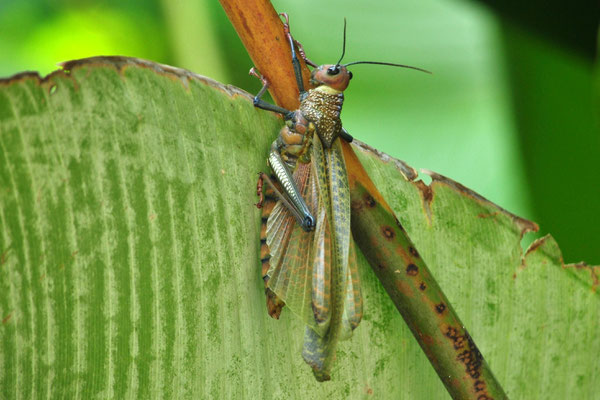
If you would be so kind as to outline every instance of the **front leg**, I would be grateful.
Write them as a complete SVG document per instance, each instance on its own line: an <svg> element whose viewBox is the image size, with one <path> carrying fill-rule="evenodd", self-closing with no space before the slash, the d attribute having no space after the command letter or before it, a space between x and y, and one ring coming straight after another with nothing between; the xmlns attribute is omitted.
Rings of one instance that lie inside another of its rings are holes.
<svg viewBox="0 0 600 400"><path fill-rule="evenodd" d="M269 82L253 67L249 70L249 74L256 77L260 79L263 84L263 86L256 96L254 97L253 102L254 106L258 108L282 114L286 120L291 118L293 114L292 112L286 109L262 100L262 96L264 95L267 90L269 86Z"/></svg>

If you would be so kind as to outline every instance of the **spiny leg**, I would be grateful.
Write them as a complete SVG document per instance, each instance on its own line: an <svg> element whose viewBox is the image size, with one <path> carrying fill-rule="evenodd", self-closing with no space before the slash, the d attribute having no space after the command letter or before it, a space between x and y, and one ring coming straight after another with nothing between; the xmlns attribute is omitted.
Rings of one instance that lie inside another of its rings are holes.
<svg viewBox="0 0 600 400"><path fill-rule="evenodd" d="M319 67L318 66L317 64L308 59L303 48L303 46L300 42L295 39L294 38L294 42L298 48L298 52L303 60L305 61L305 63L315 68Z"/></svg>
<svg viewBox="0 0 600 400"><path fill-rule="evenodd" d="M278 181L282 186L282 192L268 176L260 171L259 183L262 189L263 183L267 184L274 194L284 205L296 219L305 231L310 231L315 229L315 221L293 180L292 175L280 158L278 154L274 154L272 149L269 159L269 162ZM260 202L262 207L262 198Z"/></svg>
<svg viewBox="0 0 600 400"><path fill-rule="evenodd" d="M308 59L306 55L302 44L297 40L292 37L289 26L289 16L285 13L279 14L285 18L284 28L284 32L288 38L288 40L292 40L294 44L298 47L298 52L305 63L315 68L319 67L317 64Z"/></svg>
<svg viewBox="0 0 600 400"><path fill-rule="evenodd" d="M265 93L269 86L269 82L257 71L255 67L252 67L249 72L249 74L258 78L263 84L263 86L256 96L253 98L253 103L255 107L270 111L276 112L282 114L286 120L291 118L293 113L286 109L273 104L268 103L261 98Z"/></svg>
<svg viewBox="0 0 600 400"><path fill-rule="evenodd" d="M257 191L256 191L258 198L259 196L259 200L255 205L256 207L260 209L263 207L264 198L263 189L263 185L264 181L262 172L258 173L259 177L257 183Z"/></svg>
<svg viewBox="0 0 600 400"><path fill-rule="evenodd" d="M292 62L297 83L298 88L301 96L305 93L305 90L302 76L301 67L300 63L295 50L294 44L298 45L298 51L303 59L307 64L317 68L317 65L308 59L305 54L304 50L301 44L293 38L290 32L289 21L289 16L285 13L280 14L284 19L285 21L283 25L284 32L289 42L291 50L292 56Z"/></svg>

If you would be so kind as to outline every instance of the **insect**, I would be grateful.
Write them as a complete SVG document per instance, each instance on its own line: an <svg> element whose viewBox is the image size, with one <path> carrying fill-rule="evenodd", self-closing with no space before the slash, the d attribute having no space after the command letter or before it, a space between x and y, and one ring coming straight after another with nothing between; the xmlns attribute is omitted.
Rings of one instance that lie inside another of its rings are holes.
<svg viewBox="0 0 600 400"><path fill-rule="evenodd" d="M267 207L265 239L270 254L263 254L263 277L266 286L267 306L270 315L278 319L282 307L286 305L306 323L302 356L311 367L318 381L329 380L338 341L349 338L362 319L363 305L354 243L350 223L350 193L341 140L352 141L351 137L342 126L340 117L345 91L353 75L346 67L356 64L377 64L424 70L404 65L378 62L362 61L340 64L345 54L346 24L344 20L344 34L342 55L336 64L318 66L307 58L301 45L290 34L288 15L281 13L285 20L284 33L291 47L293 67L300 95L299 110L291 111L261 100L270 84L253 67L249 73L262 80L263 86L254 99L254 106L284 115L286 123L271 146L268 161L275 179L261 173L257 187L260 209L270 197L278 200L273 208ZM305 89L295 45L306 64L313 67L310 81L312 89Z"/></svg>

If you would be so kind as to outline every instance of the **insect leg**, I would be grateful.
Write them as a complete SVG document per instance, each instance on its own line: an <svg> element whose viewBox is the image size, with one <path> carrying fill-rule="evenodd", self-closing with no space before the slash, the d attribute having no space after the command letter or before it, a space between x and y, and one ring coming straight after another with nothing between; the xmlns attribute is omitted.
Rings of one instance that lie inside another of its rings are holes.
<svg viewBox="0 0 600 400"><path fill-rule="evenodd" d="M274 161L275 166L271 165L278 180L280 179L275 171L277 169L284 180L282 183L284 190L283 192L279 191L275 184L266 174L262 173L261 177L273 191L275 195L285 206L291 213L304 230L308 232L315 228L315 221L306 204L300 194L289 171L283 162L279 165L277 161Z"/></svg>
<svg viewBox="0 0 600 400"><path fill-rule="evenodd" d="M294 44L298 47L298 52L305 63L315 68L319 67L317 64L308 59L303 48L303 45L298 41L292 37L290 32L289 25L289 18L286 12L279 14L284 17L285 21L284 26L284 32L288 38L288 40L292 40ZM294 50L292 45L292 47L292 53Z"/></svg>
<svg viewBox="0 0 600 400"><path fill-rule="evenodd" d="M282 187L283 191L279 191L273 182L264 174L261 175L263 180L272 188L274 192L296 219L301 226L306 231L312 231L315 227L315 220L301 194L297 186L289 169L281 157L279 145L276 140L271 147L271 150L268 159L269 164Z"/></svg>
<svg viewBox="0 0 600 400"><path fill-rule="evenodd" d="M285 21L283 26L284 28L284 32L289 42L291 50L292 56L292 61L294 72L301 98L304 95L305 91L302 75L301 66L295 50L294 43L298 44L299 51L304 60L311 65L315 67L317 66L311 61L308 61L306 57L303 49L300 43L295 40L292 36L290 32L289 25L289 16L285 13L279 14L284 17Z"/></svg>
<svg viewBox="0 0 600 400"><path fill-rule="evenodd" d="M303 60L305 61L305 63L315 68L319 67L318 66L317 64L308 59L303 48L303 46L300 42L295 39L294 38L294 42L298 48L298 52Z"/></svg>
<svg viewBox="0 0 600 400"><path fill-rule="evenodd" d="M256 77L262 81L263 86L256 96L254 97L253 102L254 106L262 109L279 113L284 115L285 119L291 119L292 112L284 108L269 103L265 101L261 98L267 90L269 86L269 82L253 67L249 70L249 74Z"/></svg>
<svg viewBox="0 0 600 400"><path fill-rule="evenodd" d="M257 183L257 196L259 196L259 201L254 205L258 208L261 209L263 206L264 199L263 188L263 181L264 183L263 172L259 173L259 177Z"/></svg>
<svg viewBox="0 0 600 400"><path fill-rule="evenodd" d="M340 137L346 141L346 142L350 143L353 141L353 137L342 127L340 134Z"/></svg>

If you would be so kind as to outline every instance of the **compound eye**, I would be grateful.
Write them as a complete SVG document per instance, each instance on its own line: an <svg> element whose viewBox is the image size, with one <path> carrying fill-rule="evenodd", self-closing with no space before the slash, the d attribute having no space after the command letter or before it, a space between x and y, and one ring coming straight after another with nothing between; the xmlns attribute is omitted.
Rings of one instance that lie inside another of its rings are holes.
<svg viewBox="0 0 600 400"><path fill-rule="evenodd" d="M327 69L327 74L330 75L336 75L340 72L340 68L336 65L337 66L332 66Z"/></svg>
<svg viewBox="0 0 600 400"><path fill-rule="evenodd" d="M350 80L354 77L353 76L352 72L348 71L349 76L349 80Z"/></svg>

